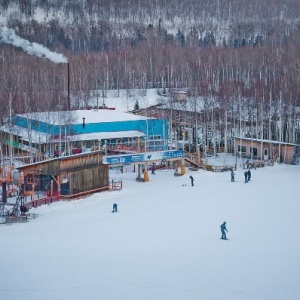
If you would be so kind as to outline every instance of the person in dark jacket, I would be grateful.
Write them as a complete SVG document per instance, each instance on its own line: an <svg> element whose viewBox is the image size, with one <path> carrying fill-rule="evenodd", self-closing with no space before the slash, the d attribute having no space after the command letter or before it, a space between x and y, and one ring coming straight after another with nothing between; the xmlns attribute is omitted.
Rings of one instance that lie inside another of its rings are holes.
<svg viewBox="0 0 300 300"><path fill-rule="evenodd" d="M248 181L248 171L245 171L244 174L245 179L245 183L249 182Z"/></svg>
<svg viewBox="0 0 300 300"><path fill-rule="evenodd" d="M191 181L191 186L194 186L194 178L191 176L189 176L189 177Z"/></svg>
<svg viewBox="0 0 300 300"><path fill-rule="evenodd" d="M235 176L234 178L235 174L231 168L231 182L234 182L235 180Z"/></svg>
<svg viewBox="0 0 300 300"><path fill-rule="evenodd" d="M117 212L117 204L115 203L113 204L113 208L112 212Z"/></svg>
<svg viewBox="0 0 300 300"><path fill-rule="evenodd" d="M251 173L250 169L248 169L247 174L247 181L250 181L251 177Z"/></svg>
<svg viewBox="0 0 300 300"><path fill-rule="evenodd" d="M156 166L154 162L152 165L152 174L155 175L155 170Z"/></svg>
<svg viewBox="0 0 300 300"><path fill-rule="evenodd" d="M228 232L227 228L226 227L226 222L224 221L221 225L221 227L220 225L222 235L221 239L226 239L226 232Z"/></svg>

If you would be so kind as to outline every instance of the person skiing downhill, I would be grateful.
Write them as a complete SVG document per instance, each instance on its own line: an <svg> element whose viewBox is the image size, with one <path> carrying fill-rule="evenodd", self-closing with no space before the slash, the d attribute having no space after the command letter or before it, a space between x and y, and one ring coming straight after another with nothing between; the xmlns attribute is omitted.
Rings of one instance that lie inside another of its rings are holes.
<svg viewBox="0 0 300 300"><path fill-rule="evenodd" d="M191 186L194 186L194 178L191 176L189 176L189 177L191 181Z"/></svg>
<svg viewBox="0 0 300 300"><path fill-rule="evenodd" d="M228 232L227 228L226 227L226 222L224 221L222 225L221 223L221 227L220 225L222 235L221 239L227 239L226 236L226 232Z"/></svg>

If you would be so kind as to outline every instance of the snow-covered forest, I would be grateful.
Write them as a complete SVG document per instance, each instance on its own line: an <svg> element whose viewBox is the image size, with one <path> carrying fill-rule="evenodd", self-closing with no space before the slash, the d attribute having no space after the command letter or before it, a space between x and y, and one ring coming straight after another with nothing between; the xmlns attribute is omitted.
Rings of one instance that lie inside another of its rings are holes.
<svg viewBox="0 0 300 300"><path fill-rule="evenodd" d="M81 1L19 0L1 2L0 29L13 28L17 35L31 42L38 43L65 56L68 62L58 63L31 55L7 43L0 43L0 104L4 109L0 113L1 121L6 120L11 102L12 113L32 112L66 108L68 88L75 108L83 102L86 107L90 106L92 97L106 97L108 90L137 90L145 91L149 88L156 88L160 94L168 95L172 104L172 90L184 90L198 111L199 98L204 99L205 118L193 122L205 122L211 127L216 127L215 122L222 125L225 131L227 122L237 122L240 132L248 132L242 127L252 125L257 137L266 138L295 143L299 140L300 72L300 2L291 0L257 0L249 1L241 0L219 1L202 0L180 1L149 1L140 0L108 1L85 0Z"/></svg>

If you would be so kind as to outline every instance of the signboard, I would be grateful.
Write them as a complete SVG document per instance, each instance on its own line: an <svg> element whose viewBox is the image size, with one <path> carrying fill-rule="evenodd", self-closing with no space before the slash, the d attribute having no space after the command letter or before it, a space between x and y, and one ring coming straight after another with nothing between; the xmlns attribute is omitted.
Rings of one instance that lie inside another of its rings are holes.
<svg viewBox="0 0 300 300"><path fill-rule="evenodd" d="M106 156L103 157L103 162L111 165L122 164L128 164L132 163L143 162L159 160L165 160L179 158L183 158L183 150L169 150L167 151L149 152L133 154L124 155Z"/></svg>
<svg viewBox="0 0 300 300"><path fill-rule="evenodd" d="M7 140L5 140L5 144L7 145L11 145L10 144L14 147L19 148L19 143L14 141L9 142L11 141Z"/></svg>

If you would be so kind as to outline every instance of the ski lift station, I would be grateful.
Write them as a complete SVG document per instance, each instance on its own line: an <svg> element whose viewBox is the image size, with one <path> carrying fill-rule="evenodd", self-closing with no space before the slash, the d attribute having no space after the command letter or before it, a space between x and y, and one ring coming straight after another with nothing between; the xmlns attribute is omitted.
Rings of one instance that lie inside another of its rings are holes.
<svg viewBox="0 0 300 300"><path fill-rule="evenodd" d="M147 166L153 166L158 162L171 162L181 170L181 174L185 173L182 150L168 150L168 123L166 119L157 119L126 113L122 113L109 109L100 110L83 110L17 115L12 118L11 126L5 125L1 127L2 140L4 141L3 155L9 158L11 168L1 168L2 198L0 205L0 217L7 222L26 220L25 212L30 208L38 205L57 201L61 198L81 197L85 195L103 190L115 190L122 189L122 182L109 179L109 167L118 167L122 169L125 164L136 164L138 174L137 181L149 181ZM6 199L16 192L17 200L13 204ZM18 177L14 181L13 174L15 166L18 171ZM14 162L24 161L24 165L14 166ZM27 197L31 197L31 201L27 202Z"/></svg>
<svg viewBox="0 0 300 300"><path fill-rule="evenodd" d="M13 148L14 156L26 156L32 160L29 162L44 160L45 157L64 156L98 150L102 150L106 152L123 153L168 150L168 123L167 119L156 119L137 115L130 113L125 113L111 109L100 109L98 110L81 110L35 113L31 113L15 115L12 119L12 125L6 124L0 128L5 145L4 154L9 153L9 148Z"/></svg>

